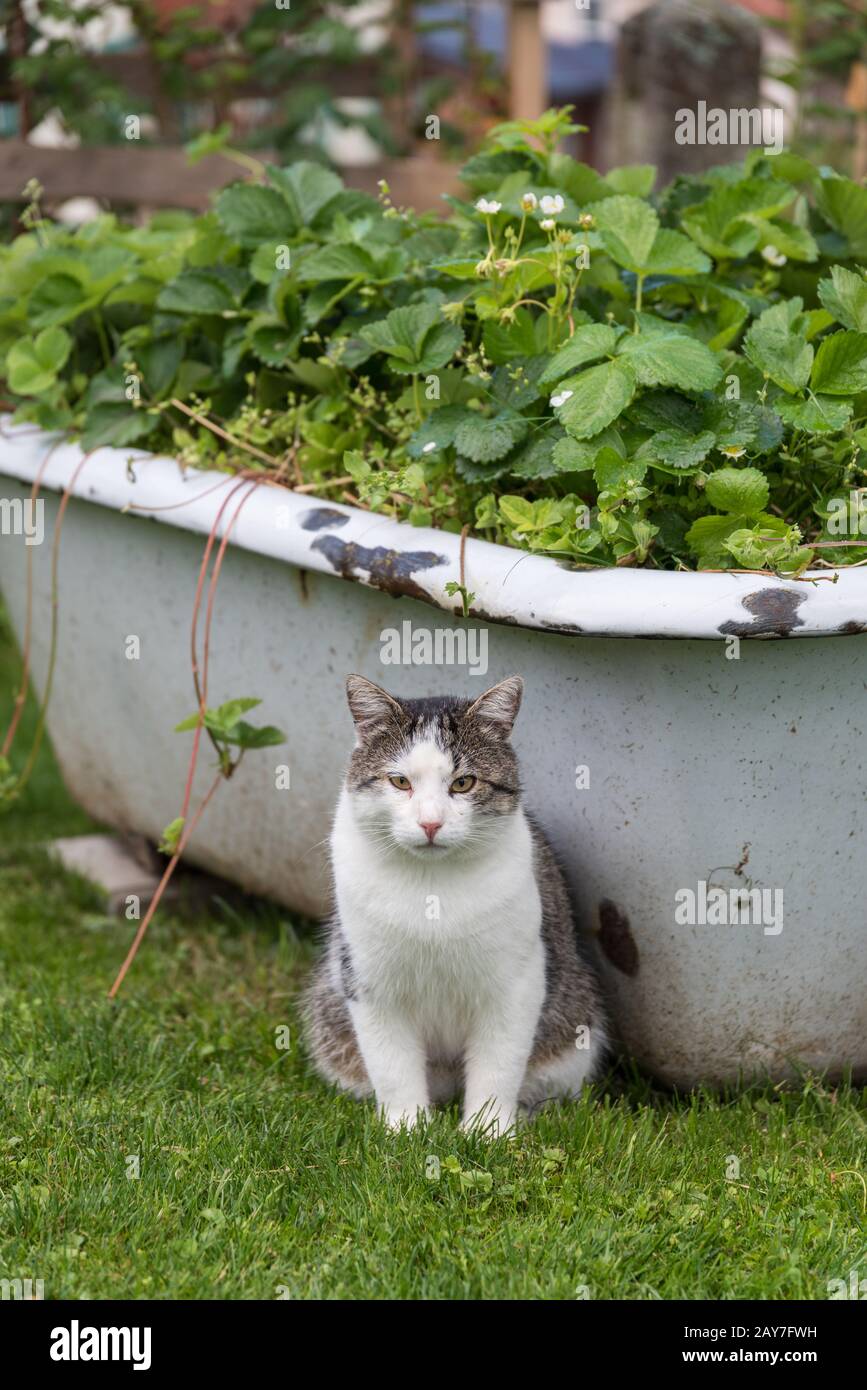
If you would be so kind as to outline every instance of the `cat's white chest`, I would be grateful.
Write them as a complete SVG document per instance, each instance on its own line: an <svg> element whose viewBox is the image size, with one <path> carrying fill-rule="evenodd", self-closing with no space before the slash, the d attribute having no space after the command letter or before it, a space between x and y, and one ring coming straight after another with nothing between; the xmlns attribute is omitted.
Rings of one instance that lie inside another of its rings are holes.
<svg viewBox="0 0 867 1390"><path fill-rule="evenodd" d="M524 814L519 811L500 829L495 849L476 858L425 863L412 858L371 855L370 846L354 824L349 805L339 806L331 843L340 924L349 947L353 973L363 994L386 1011L414 1017L433 1047L460 1048L472 1023L494 1009L509 983L522 973L544 979L540 900L533 870L532 842Z"/></svg>

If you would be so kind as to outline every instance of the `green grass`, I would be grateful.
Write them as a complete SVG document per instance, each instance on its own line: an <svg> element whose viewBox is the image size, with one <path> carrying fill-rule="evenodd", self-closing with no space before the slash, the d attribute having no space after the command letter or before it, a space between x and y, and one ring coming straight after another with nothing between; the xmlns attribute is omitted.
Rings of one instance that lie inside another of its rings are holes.
<svg viewBox="0 0 867 1390"><path fill-rule="evenodd" d="M720 1298L826 1298L828 1280L867 1270L863 1172L867 1127L863 1092L809 1080L799 1092L756 1088L726 1097L666 1095L636 1077L615 1075L577 1104L551 1111L515 1141L487 1144L459 1134L453 1114L439 1116L427 1133L388 1137L367 1108L333 1095L311 1072L297 1037L296 998L314 949L282 910L263 905L239 913L217 902L205 920L158 919L115 1005L104 997L129 942L133 924L102 918L92 888L57 870L35 843L46 835L88 829L87 819L68 802L48 753L22 804L0 820L0 1278L43 1278L47 1298L576 1298ZM0 729L5 725L16 675L12 645L0 635ZM289 1025L290 1050L276 1048L276 1031Z"/></svg>

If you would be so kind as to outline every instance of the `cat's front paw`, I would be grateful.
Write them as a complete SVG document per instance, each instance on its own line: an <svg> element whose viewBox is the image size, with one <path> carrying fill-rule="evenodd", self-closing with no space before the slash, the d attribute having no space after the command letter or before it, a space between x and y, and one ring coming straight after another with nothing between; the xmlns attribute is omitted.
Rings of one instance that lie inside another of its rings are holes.
<svg viewBox="0 0 867 1390"><path fill-rule="evenodd" d="M502 1137L514 1137L517 1121L516 1111L510 1107L500 1107L494 1102L488 1102L473 1111L466 1109L460 1128L466 1133L472 1133L482 1138L491 1140Z"/></svg>
<svg viewBox="0 0 867 1390"><path fill-rule="evenodd" d="M381 1110L382 1117L388 1129L393 1132L410 1131L417 1127L426 1123L429 1117L426 1107L422 1105L401 1107L385 1105Z"/></svg>

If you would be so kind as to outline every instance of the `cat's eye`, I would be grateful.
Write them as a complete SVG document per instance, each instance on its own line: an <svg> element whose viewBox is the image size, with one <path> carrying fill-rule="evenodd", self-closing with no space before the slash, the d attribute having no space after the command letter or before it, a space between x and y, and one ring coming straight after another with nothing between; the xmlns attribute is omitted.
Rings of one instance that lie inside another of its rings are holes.
<svg viewBox="0 0 867 1390"><path fill-rule="evenodd" d="M389 775L388 779L393 786L398 789L403 791L407 791L411 790L411 784L409 780L406 776L397 774Z"/></svg>
<svg viewBox="0 0 867 1390"><path fill-rule="evenodd" d="M469 775L463 775L455 778L450 787L450 792L455 793L465 793L470 791L476 784L476 777Z"/></svg>

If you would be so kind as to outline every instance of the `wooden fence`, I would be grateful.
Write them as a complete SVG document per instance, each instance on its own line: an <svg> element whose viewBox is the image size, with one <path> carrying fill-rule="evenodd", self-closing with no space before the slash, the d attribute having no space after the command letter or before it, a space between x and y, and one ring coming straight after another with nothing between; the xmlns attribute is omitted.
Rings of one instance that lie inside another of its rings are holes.
<svg viewBox="0 0 867 1390"><path fill-rule="evenodd" d="M235 161L216 153L191 166L181 147L139 146L133 141L117 146L90 146L74 149L47 149L16 140L0 141L0 201L20 202L26 181L35 177L43 188L48 203L56 203L73 197L88 196L110 203L145 208L171 207L201 211L208 207L212 193L246 175ZM441 194L459 192L456 165L417 156L340 170L348 185L376 194L378 179L387 180L395 204L415 207L419 211L441 206ZM265 153L262 158L280 163L279 156Z"/></svg>
<svg viewBox="0 0 867 1390"><path fill-rule="evenodd" d="M20 201L24 185L32 178L39 180L49 205L76 196L89 196L113 204L150 208L165 206L201 210L208 207L211 193L245 175L236 162L216 153L190 166L180 145L175 111L162 93L154 60L145 50L93 55L91 61L156 113L164 145L151 145L125 140L122 144L65 149L37 147L21 139L0 140L0 201ZM544 46L539 21L539 0L503 0L510 6L509 44L507 58L508 107L511 117L536 117L547 105ZM442 194L460 191L455 164L420 153L340 170L349 185L375 193L378 179L387 180L395 203L424 210L440 206ZM304 78L327 85L333 96L372 96L378 87L376 60L364 60L330 71L312 66ZM412 45L411 28L406 28L402 57L411 67L414 82L438 75L466 81L464 69L421 55ZM385 114L402 140L406 136L405 93L384 101ZM233 97L274 95L243 84L233 91Z"/></svg>

